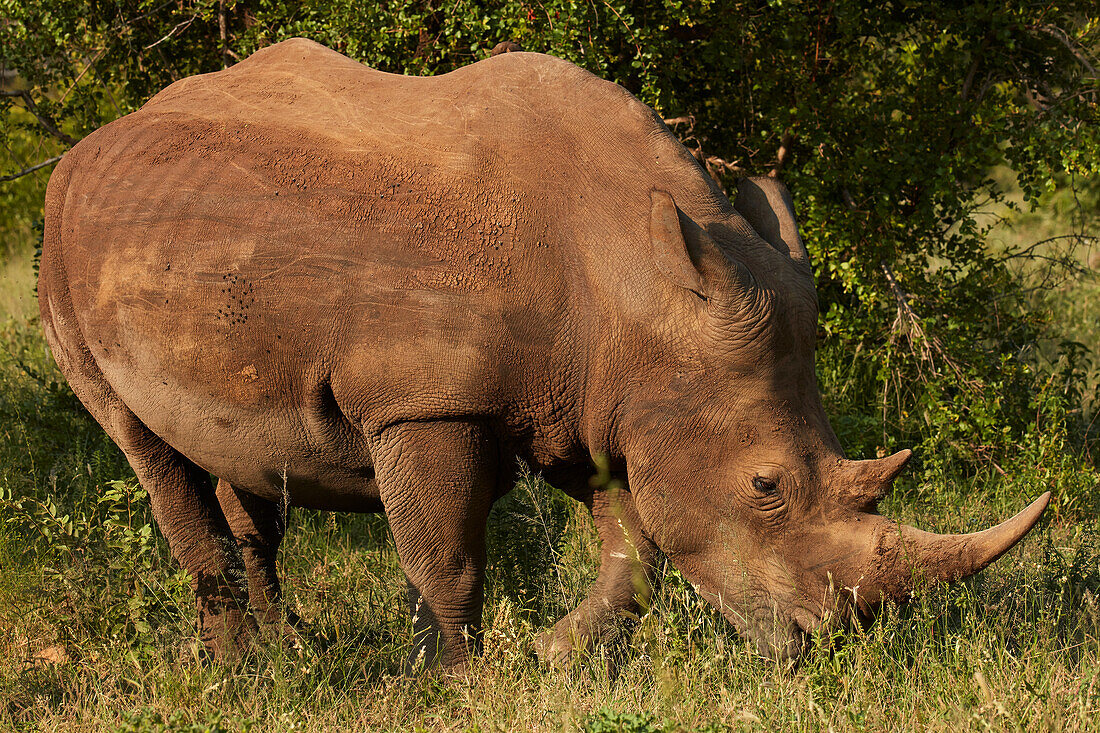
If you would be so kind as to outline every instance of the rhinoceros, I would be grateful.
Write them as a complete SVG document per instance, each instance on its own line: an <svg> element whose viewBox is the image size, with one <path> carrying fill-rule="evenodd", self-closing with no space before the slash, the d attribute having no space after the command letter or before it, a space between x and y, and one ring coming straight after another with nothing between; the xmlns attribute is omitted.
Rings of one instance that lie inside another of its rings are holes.
<svg viewBox="0 0 1100 733"><path fill-rule="evenodd" d="M971 535L934 535L894 523L877 513L876 504L908 461L909 451L873 460L847 460L823 410L814 370L817 303L811 268L786 188L773 178L743 180L732 204L652 110L625 90L560 59L535 53L506 53L439 76L420 78L378 72L311 41L295 39L267 47L227 70L179 80L136 111L90 134L63 157L49 181L39 287L41 319L53 355L76 395L129 459L174 556L194 581L200 639L216 659L233 659L267 629L290 633L275 566L287 506L387 514L415 619L411 659L453 670L465 668L479 641L489 508L514 486L517 457L591 510L602 545L598 577L588 598L539 641L542 657L562 663L592 647L615 622L645 604L660 552L767 658L797 660L816 628L868 618L885 599L905 600L916 583L973 575L1009 549L1036 524L1050 493L999 526ZM594 488L589 481L597 459L622 481Z"/></svg>

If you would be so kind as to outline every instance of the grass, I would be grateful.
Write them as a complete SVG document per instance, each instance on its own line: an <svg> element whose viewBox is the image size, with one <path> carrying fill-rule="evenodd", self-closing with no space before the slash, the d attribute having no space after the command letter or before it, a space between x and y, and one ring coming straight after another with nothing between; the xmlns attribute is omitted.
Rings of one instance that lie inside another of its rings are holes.
<svg viewBox="0 0 1100 733"><path fill-rule="evenodd" d="M609 651L620 663L616 677L600 657L572 670L544 670L533 659L535 637L580 601L595 574L598 546L585 512L532 476L493 509L484 650L467 680L448 685L433 677L409 679L399 672L411 643L403 582L384 518L294 510L281 560L288 596L321 638L302 651L272 647L244 668L185 662L194 633L193 599L151 523L147 500L120 454L64 387L37 331L29 258L15 257L0 266L5 316L0 336L0 729L57 731L512 730L662 731L775 730L1088 730L1100 723L1100 557L1095 534L1100 498L1095 471L1041 434L1021 448L1017 461L961 487L931 468L902 482L883 510L899 519L940 531L968 531L1010 515L1047 487L1057 495L1048 519L1011 554L966 584L928 590L865 631L815 640L816 647L799 670L787 674L755 658L721 618L667 567L653 610L642 618L631 643ZM1078 304L1098 303L1095 288L1075 297Z"/></svg>

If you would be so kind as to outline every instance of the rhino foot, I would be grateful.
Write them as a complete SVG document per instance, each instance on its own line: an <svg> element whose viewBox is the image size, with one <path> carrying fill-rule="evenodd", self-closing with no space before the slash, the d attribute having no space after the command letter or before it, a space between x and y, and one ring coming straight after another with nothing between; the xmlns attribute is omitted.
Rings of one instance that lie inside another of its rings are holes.
<svg viewBox="0 0 1100 733"><path fill-rule="evenodd" d="M623 642L629 640L640 614L648 607L656 577L657 547L644 533L630 492L624 488L590 491L583 500L590 510L601 542L601 558L598 576L589 597L578 607L537 640L534 646L541 662L553 666L570 666L599 652L612 672L622 656Z"/></svg>
<svg viewBox="0 0 1100 733"><path fill-rule="evenodd" d="M199 618L200 622L197 636L186 639L180 645L178 661L182 666L198 666L210 662L229 665L239 664L253 657L262 645L260 629L252 615L233 609L216 613L200 611Z"/></svg>
<svg viewBox="0 0 1100 733"><path fill-rule="evenodd" d="M205 623L197 636L186 639L180 645L178 663L182 666L199 666L210 663L231 665L246 664L254 660L266 649L280 649L294 656L300 656L319 649L324 645L324 638L292 610L286 609L278 619L273 618L270 609L265 615L258 615L254 612L242 613L235 610L212 617L207 614Z"/></svg>
<svg viewBox="0 0 1100 733"><path fill-rule="evenodd" d="M308 647L316 647L321 638L310 624L303 620L296 612L289 608L282 608L277 616L269 612L266 618L260 618L259 629L260 637L269 644L279 646L287 650L302 652Z"/></svg>
<svg viewBox="0 0 1100 733"><path fill-rule="evenodd" d="M541 663L550 667L569 668L581 664L594 662L597 655L606 665L609 673L613 673L619 664L625 644L631 637L638 616L630 612L615 608L605 599L598 600L589 598L577 609L561 620L551 629L542 634L535 640L535 650Z"/></svg>

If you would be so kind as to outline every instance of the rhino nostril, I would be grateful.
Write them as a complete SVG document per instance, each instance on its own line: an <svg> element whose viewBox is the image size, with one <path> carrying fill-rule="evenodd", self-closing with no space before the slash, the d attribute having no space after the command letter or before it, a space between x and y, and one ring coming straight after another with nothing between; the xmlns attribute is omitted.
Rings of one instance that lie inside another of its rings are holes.
<svg viewBox="0 0 1100 733"><path fill-rule="evenodd" d="M801 628L796 628L791 630L791 635L785 648L782 661L786 663L786 666L789 671L795 671L803 660L810 646L810 634Z"/></svg>

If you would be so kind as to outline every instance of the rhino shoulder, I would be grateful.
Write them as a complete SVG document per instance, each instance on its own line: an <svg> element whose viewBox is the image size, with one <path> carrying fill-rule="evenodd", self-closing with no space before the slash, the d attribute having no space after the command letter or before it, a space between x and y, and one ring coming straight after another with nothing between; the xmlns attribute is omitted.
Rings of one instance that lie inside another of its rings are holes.
<svg viewBox="0 0 1100 733"><path fill-rule="evenodd" d="M467 75L478 75L488 89L497 89L510 82L521 85L520 89L524 94L540 98L543 103L570 115L619 109L632 112L639 121L648 124L660 124L659 119L649 107L620 85L606 80L567 60L555 56L533 52L510 52L491 57L452 72L445 76L461 77Z"/></svg>
<svg viewBox="0 0 1100 733"><path fill-rule="evenodd" d="M238 65L262 64L299 63L303 61L318 61L330 63L338 63L342 61L352 61L348 57L322 44L307 38L299 37L294 37L259 49L251 54Z"/></svg>

